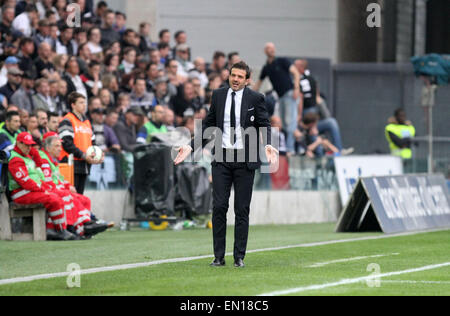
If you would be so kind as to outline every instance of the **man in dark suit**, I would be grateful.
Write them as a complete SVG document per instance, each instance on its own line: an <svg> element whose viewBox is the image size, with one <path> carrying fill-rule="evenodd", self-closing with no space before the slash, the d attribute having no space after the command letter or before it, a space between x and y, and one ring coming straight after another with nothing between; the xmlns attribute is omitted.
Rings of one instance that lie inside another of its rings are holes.
<svg viewBox="0 0 450 316"><path fill-rule="evenodd" d="M213 91L210 111L203 125L202 138L205 130L211 127L216 127L216 139L214 151L214 160L212 164L213 188L213 239L215 259L210 266L225 266L226 214L228 210L231 187L234 186L235 198L235 234L234 255L235 267L244 267L244 259L246 251L248 235L250 205L255 172L262 165L259 157L260 131L265 132L268 144L265 148L265 153L269 163L276 164L278 151L270 145L271 131L269 118L265 103L264 96L247 88L250 80L250 68L243 62L239 62L231 67L228 87ZM191 153L194 147L195 139L189 145L181 147L175 160L176 165L184 161ZM206 144L208 140L203 140L202 145Z"/></svg>

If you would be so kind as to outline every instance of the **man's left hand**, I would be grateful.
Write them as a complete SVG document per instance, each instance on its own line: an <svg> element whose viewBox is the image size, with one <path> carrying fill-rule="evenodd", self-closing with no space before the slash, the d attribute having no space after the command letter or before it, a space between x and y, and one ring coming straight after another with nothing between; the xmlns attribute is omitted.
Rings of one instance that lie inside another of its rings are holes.
<svg viewBox="0 0 450 316"><path fill-rule="evenodd" d="M277 164L278 160L279 151L272 146L271 145L267 145L265 148L265 151L267 160L272 166Z"/></svg>

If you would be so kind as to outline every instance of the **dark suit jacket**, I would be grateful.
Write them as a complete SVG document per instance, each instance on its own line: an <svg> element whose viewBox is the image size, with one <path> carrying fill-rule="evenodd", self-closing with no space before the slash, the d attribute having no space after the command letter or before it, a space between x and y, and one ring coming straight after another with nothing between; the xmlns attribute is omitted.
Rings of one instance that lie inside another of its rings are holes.
<svg viewBox="0 0 450 316"><path fill-rule="evenodd" d="M253 170L260 168L261 164L259 153L257 156L257 162L250 162L248 153L250 152L249 145L256 146L258 154L261 143L260 138L260 128L266 127L265 144L271 144L271 129L269 117L266 107L265 98L263 95L248 88L245 88L243 93L241 107L241 114L240 118L241 127L245 130L250 127L256 128L257 140L255 145L255 139L249 141L248 135L244 134L244 139L246 154L246 161L248 169ZM213 91L211 107L208 115L202 127L202 136L205 130L210 127L218 127L223 133L224 127L225 106L229 87L226 87ZM202 140L202 145L203 147L211 140L209 139ZM190 146L195 150L193 138ZM218 143L216 138L216 148Z"/></svg>

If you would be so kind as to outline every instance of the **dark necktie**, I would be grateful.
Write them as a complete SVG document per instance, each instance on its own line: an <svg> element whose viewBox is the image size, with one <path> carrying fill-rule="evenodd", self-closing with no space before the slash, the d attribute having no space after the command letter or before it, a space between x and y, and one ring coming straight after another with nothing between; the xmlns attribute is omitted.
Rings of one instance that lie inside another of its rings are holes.
<svg viewBox="0 0 450 316"><path fill-rule="evenodd" d="M232 92L232 101L231 105L230 122L230 128L231 126L230 135L230 142L233 147L236 142L236 124L235 105L235 97L236 93L234 92Z"/></svg>

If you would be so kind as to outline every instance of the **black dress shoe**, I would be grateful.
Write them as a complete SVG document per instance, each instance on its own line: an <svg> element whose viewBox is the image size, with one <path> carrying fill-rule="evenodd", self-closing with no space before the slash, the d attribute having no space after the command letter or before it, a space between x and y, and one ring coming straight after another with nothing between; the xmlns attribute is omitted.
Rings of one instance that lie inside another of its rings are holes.
<svg viewBox="0 0 450 316"><path fill-rule="evenodd" d="M56 231L52 229L48 229L46 232L47 234L47 240L52 241L64 241L75 240L79 240L78 236L66 230Z"/></svg>
<svg viewBox="0 0 450 316"><path fill-rule="evenodd" d="M215 258L213 262L209 265L213 267L218 267L225 266L225 261L222 257L221 259Z"/></svg>
<svg viewBox="0 0 450 316"><path fill-rule="evenodd" d="M84 232L86 236L93 236L97 234L101 233L107 230L108 229L108 225L106 224L101 224L94 222L89 222L84 225Z"/></svg>
<svg viewBox="0 0 450 316"><path fill-rule="evenodd" d="M245 265L243 261L243 259L236 259L234 265L234 266L238 268L242 268L246 266Z"/></svg>

